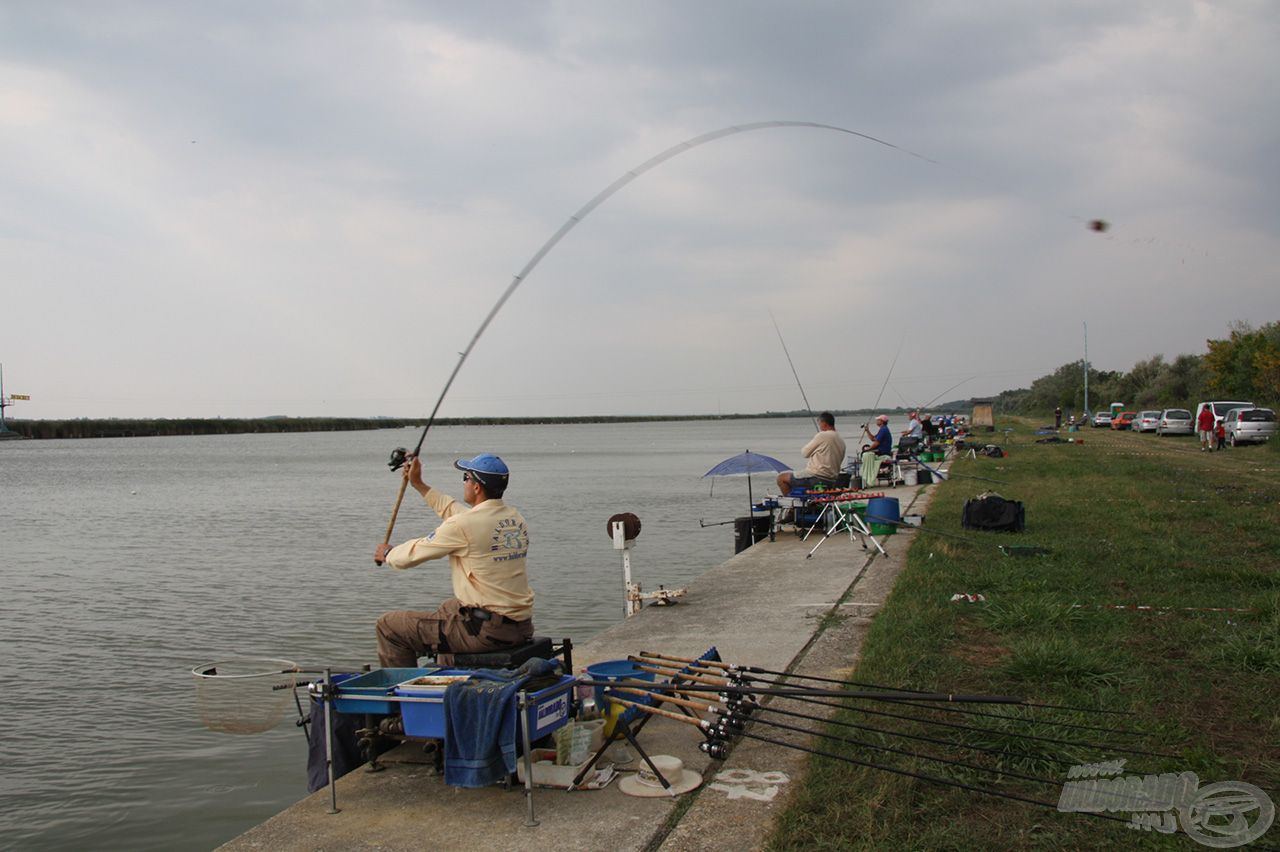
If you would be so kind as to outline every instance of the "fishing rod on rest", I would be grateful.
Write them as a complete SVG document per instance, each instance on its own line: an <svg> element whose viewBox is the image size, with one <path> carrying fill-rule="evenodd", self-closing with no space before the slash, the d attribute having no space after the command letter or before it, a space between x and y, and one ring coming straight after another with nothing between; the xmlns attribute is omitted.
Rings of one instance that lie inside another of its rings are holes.
<svg viewBox="0 0 1280 852"><path fill-rule="evenodd" d="M1132 737L1145 736L1144 732L1098 726L992 713L950 706L922 704L905 699L894 701L897 706L922 708L933 711L996 719L1006 722L1106 733ZM828 678L813 677L807 678L834 683L875 686L871 684L860 684L855 681L840 681ZM761 678L745 678L745 680L775 686L777 682ZM1029 707L1042 706L1029 702L1018 706ZM805 677L797 675L788 675L788 677ZM809 718L803 714L796 714L804 718ZM1107 712L1122 712L1120 711L1103 711ZM777 711L785 713L789 711Z"/></svg>
<svg viewBox="0 0 1280 852"><path fill-rule="evenodd" d="M757 667L709 660L697 660L661 654L655 652L641 651L639 657L663 660L726 670L730 672L742 672L856 686L874 689L890 690L902 693L923 693L927 691L888 686L860 681L843 680L812 675L802 675ZM1021 705L1033 708L1066 710L1076 712L1113 714L1114 715L1137 715L1130 711L1123 711L1037 703L1024 701ZM643 662L634 656L629 656L630 661Z"/></svg>
<svg viewBox="0 0 1280 852"><path fill-rule="evenodd" d="M680 689L710 692L719 690L727 695L741 694L774 696L811 704L833 707L871 715L883 716L935 726L1067 746L1167 758L1178 756L1107 744L1068 740L1040 735L1000 731L982 727L938 720L916 714L905 714L867 708L840 702L823 700L819 696L847 698L865 698L896 703L895 698L879 693L846 693L836 690L794 690L765 688L735 687L721 680L718 687L715 679L683 674L698 685L680 685ZM1018 704L1024 699L996 696L951 696L915 693L901 696L907 700L953 700L965 703L987 703ZM638 666L641 671L667 675L673 670ZM652 682L636 681L625 685L655 690L655 686Z"/></svg>
<svg viewBox="0 0 1280 852"><path fill-rule="evenodd" d="M813 423L815 430L820 428L816 419L813 414L813 410L805 392L778 325L776 319L770 309L769 314L779 340L787 360L798 386L807 411Z"/></svg>
<svg viewBox="0 0 1280 852"><path fill-rule="evenodd" d="M1060 781L1020 773L1013 770L987 767L961 760L928 754L888 745L877 744L858 739L820 731L814 731L791 724L754 717L750 719L754 724L774 728L807 734L821 738L874 750L948 765L971 770L1017 778L1028 781L1056 786L1060 785ZM737 732L744 729L747 718L732 707L721 707L663 695L657 695L658 700L693 710L714 714L724 720L727 726ZM645 691L626 688L606 690L606 696L612 700L618 691L645 696ZM940 740L943 745L951 745Z"/></svg>
<svg viewBox="0 0 1280 852"><path fill-rule="evenodd" d="M739 737L828 758L874 770L887 772L928 782L1035 805L1057 811L1058 803L1029 797L1014 793L973 785L947 778L894 767L777 739L745 730L731 729L728 724L720 725L669 711L650 705L623 699L613 695L609 700L652 716L660 716L700 729L707 738L698 748L716 760L728 757L728 737ZM1088 815L1128 824L1128 818L1100 812L1082 812ZM974 766L983 772L1013 776L1017 773ZM1061 782L1035 778L1036 783L1048 783L1058 786ZM805 729L793 728L807 734L815 733ZM925 757L932 760L947 760Z"/></svg>
<svg viewBox="0 0 1280 852"><path fill-rule="evenodd" d="M738 736L757 741L875 770L912 778L930 783L961 789L971 792L1017 801L1057 811L1059 802L1037 799L1013 793L969 784L951 779L890 766L780 740L743 730ZM1079 811L1085 815L1127 824L1131 821L1126 817L1101 812ZM727 749L723 749L718 756L727 757ZM702 750L712 753L707 748Z"/></svg>

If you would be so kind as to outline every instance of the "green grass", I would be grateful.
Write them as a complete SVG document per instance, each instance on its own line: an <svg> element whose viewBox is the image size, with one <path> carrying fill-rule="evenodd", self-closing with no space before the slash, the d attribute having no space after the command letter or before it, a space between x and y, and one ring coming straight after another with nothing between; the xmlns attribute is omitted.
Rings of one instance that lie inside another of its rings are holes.
<svg viewBox="0 0 1280 852"><path fill-rule="evenodd" d="M1037 702L1128 711L1134 716L984 707L994 718L912 711L985 729L949 732L923 723L886 720L897 730L926 733L958 744L952 748L885 739L893 745L1062 782L1068 763L1126 757L1130 773L1194 770L1203 782L1239 780L1259 785L1280 802L1280 515L1280 444L1201 453L1195 440L1090 430L1079 434L1084 444L1037 445L1029 424L1019 424L1006 459L959 460L953 471L1004 480L1000 485L956 477L938 487L925 527L965 536L971 543L925 533L915 536L904 571L867 637L855 678L919 689L1014 695ZM767 845L772 849L963 849L1005 847L1063 849L1102 847L1188 848L1185 834L1167 837L1076 814L1067 814L817 757ZM819 740L818 747L864 760L1056 802L1060 789ZM1026 504L1027 530L1017 535L960 530L963 501L989 488ZM1136 736L1027 724L1020 717L1140 731ZM1000 543L1047 547L1044 555L1013 559L999 552ZM956 592L983 593L986 604L950 603ZM1084 744L1063 745L1013 736L1020 731ZM869 716L845 709L837 719L867 724ZM1155 757L1115 752L1117 745L1170 755ZM1107 604L1173 608L1147 611L1105 608ZM975 753L958 745L997 749L1000 755ZM1186 611L1183 607L1249 610L1244 612Z"/></svg>

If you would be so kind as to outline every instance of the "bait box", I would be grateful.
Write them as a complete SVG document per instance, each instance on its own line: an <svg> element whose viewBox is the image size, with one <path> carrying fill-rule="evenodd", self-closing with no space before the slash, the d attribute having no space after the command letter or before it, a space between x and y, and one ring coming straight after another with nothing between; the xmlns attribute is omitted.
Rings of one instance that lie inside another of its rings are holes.
<svg viewBox="0 0 1280 852"><path fill-rule="evenodd" d="M416 700L400 702L404 733L409 736L442 739L446 736L444 713L444 694L448 685L420 685L400 684L393 689L397 696ZM528 694L526 713L528 717L530 741L534 741L563 726L570 718L572 690L576 681L572 676L562 676L558 682L541 690ZM472 671L446 669L431 672L436 675L470 675ZM517 727L516 736L521 733Z"/></svg>
<svg viewBox="0 0 1280 852"><path fill-rule="evenodd" d="M390 695L400 683L418 677L435 674L441 671L439 667L425 668L382 668L353 677L336 684L338 696L334 703L335 712L350 714L374 714L389 715L399 712L398 703L392 700L382 701L365 700L369 697ZM342 696L363 696L360 698L346 698Z"/></svg>

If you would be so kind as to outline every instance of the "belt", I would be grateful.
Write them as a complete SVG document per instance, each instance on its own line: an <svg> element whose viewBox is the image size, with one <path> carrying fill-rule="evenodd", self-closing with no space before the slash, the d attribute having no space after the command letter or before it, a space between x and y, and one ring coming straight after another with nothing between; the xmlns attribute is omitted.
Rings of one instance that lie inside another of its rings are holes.
<svg viewBox="0 0 1280 852"><path fill-rule="evenodd" d="M526 623L525 621L517 621L501 614L492 612L479 607L463 607L462 610L468 616L473 617L480 621L486 621L495 620L499 623L503 623L515 625Z"/></svg>

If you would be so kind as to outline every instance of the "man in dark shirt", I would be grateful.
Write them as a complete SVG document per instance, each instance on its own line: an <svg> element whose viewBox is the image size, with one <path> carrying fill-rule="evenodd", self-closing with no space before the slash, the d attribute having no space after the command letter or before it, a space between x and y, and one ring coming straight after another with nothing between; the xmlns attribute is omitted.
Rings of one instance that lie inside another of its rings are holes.
<svg viewBox="0 0 1280 852"><path fill-rule="evenodd" d="M862 488L869 488L874 485L881 462L886 457L890 456L892 452L892 437L887 424L889 419L887 415L882 414L876 417L877 430L874 436L865 425L864 432L872 439L870 444L864 445L861 461Z"/></svg>

